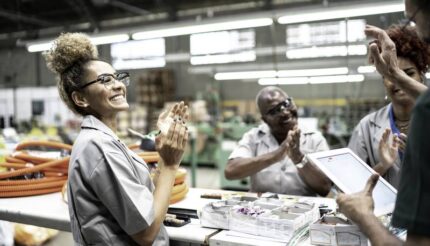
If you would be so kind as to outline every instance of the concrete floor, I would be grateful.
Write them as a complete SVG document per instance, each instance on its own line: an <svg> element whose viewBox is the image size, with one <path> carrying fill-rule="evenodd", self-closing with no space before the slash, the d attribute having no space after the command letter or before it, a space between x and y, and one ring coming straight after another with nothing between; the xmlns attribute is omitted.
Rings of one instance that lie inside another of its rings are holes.
<svg viewBox="0 0 430 246"><path fill-rule="evenodd" d="M220 171L216 168L202 167L198 167L196 174L196 185L198 188L219 189L220 187ZM72 234L68 232L60 232L59 234L49 241L44 244L44 246L73 246L73 241ZM183 166L188 170L187 181L186 181L191 187L191 172L189 167Z"/></svg>

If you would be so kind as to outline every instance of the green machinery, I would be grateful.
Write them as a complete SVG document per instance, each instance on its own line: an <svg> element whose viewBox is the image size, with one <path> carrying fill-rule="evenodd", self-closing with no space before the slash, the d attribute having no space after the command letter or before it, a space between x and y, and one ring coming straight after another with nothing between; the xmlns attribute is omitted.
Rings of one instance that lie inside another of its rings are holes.
<svg viewBox="0 0 430 246"><path fill-rule="evenodd" d="M199 165L215 166L219 171L221 188L225 189L240 190L249 190L249 177L242 180L227 180L224 175L224 170L229 156L245 132L251 129L255 125L242 123L241 120L237 118L228 122L219 123L215 126L212 126L208 123L201 123L190 126L195 132L190 141L190 148L182 160L186 163L190 163L192 168L192 180L194 188L195 186L195 168Z"/></svg>
<svg viewBox="0 0 430 246"><path fill-rule="evenodd" d="M225 178L224 171L226 165L229 157L231 153L237 145L238 142L242 137L245 133L255 126L254 124L246 124L238 118L234 118L228 122L223 122L223 141L220 147L221 148L218 162L218 166L220 173L220 180L221 188L225 189L236 190L244 190L248 191L250 186L250 179L249 177L239 180L228 180Z"/></svg>

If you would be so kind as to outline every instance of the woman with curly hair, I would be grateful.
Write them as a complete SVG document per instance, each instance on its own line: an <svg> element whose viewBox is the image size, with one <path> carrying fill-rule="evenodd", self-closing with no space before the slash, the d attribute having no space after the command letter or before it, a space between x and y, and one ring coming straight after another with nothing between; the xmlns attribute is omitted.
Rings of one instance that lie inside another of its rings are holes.
<svg viewBox="0 0 430 246"><path fill-rule="evenodd" d="M62 99L71 110L83 117L80 132L73 146L69 167L68 194L68 202L72 233L76 245L169 245L168 234L162 224L168 207L171 191L188 136L185 120L188 116L187 108L182 102L176 105L169 111L161 114L157 123L161 133L156 140L157 149L160 155L159 170L156 185L152 182L148 168L145 162L132 151L127 148L115 134L117 113L129 109L126 97L126 88L129 84L129 74L125 72L116 72L111 65L98 59L97 50L86 35L78 33L67 33L59 36L55 41L52 49L44 54L49 68L59 76L58 87Z"/></svg>
<svg viewBox="0 0 430 246"><path fill-rule="evenodd" d="M354 151L358 156L366 162L377 172L396 188L398 187L400 174L401 162L405 148L411 115L416 100L411 95L406 93L397 86L395 82L383 77L383 81L386 93L386 97L390 99L391 103L375 112L364 117L355 128L349 143L348 147ZM421 83L425 83L425 75L430 61L428 45L419 38L415 28L410 26L403 28L397 24L389 27L386 31L395 44L398 60L399 68L405 72L411 78Z"/></svg>

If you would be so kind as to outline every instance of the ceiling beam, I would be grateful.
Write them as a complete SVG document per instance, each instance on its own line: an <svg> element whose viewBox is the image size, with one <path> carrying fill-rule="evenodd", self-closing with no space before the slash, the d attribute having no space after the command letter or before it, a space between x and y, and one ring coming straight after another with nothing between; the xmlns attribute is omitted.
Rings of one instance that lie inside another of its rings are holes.
<svg viewBox="0 0 430 246"><path fill-rule="evenodd" d="M129 4L116 0L110 0L109 3L111 5L122 9L134 14L140 15L144 15L151 14L151 12L146 10Z"/></svg>
<svg viewBox="0 0 430 246"><path fill-rule="evenodd" d="M6 10L2 9L0 9L0 17L2 17L15 21L21 21L40 26L49 27L55 25L51 22L47 21L37 18L24 15L23 15L20 13L16 13L10 12Z"/></svg>
<svg viewBox="0 0 430 246"><path fill-rule="evenodd" d="M96 18L96 16L94 8L92 4L85 0L74 0L70 1L66 1L77 13L87 19L89 22L93 31L97 31L100 30L100 26Z"/></svg>

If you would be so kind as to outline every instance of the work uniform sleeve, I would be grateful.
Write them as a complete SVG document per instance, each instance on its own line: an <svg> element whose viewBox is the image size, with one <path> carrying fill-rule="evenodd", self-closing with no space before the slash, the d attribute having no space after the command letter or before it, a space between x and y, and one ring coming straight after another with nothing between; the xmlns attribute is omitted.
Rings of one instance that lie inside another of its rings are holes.
<svg viewBox="0 0 430 246"><path fill-rule="evenodd" d="M364 128L367 122L362 120L355 128L350 139L348 146L352 151L364 161L369 164L369 157L367 147L365 141L366 135L365 137Z"/></svg>
<svg viewBox="0 0 430 246"><path fill-rule="evenodd" d="M314 152L326 151L330 149L328 144L325 138L320 132L316 132L314 135L315 148Z"/></svg>
<svg viewBox="0 0 430 246"><path fill-rule="evenodd" d="M147 186L148 182L143 183L138 177L136 169L130 161L133 161L132 158L128 159L123 152L119 151L110 151L104 153L104 157L94 170L90 177L90 184L100 200L110 212L120 226L127 234L132 235L148 227L154 221L153 194ZM146 178L150 179L149 172Z"/></svg>
<svg viewBox="0 0 430 246"><path fill-rule="evenodd" d="M241 140L239 141L238 145L229 156L229 161L230 159L241 158L247 158L254 157L255 155L256 143L254 135L252 130L246 133L245 133Z"/></svg>
<svg viewBox="0 0 430 246"><path fill-rule="evenodd" d="M409 234L430 237L430 158L430 154L428 144L430 137L430 131L428 130L430 123L430 90L427 90L424 94L419 97L413 111L409 133L409 137L405 153L401 174L400 183L397 195L396 205L394 211L392 221L393 225L399 227L407 229Z"/></svg>

